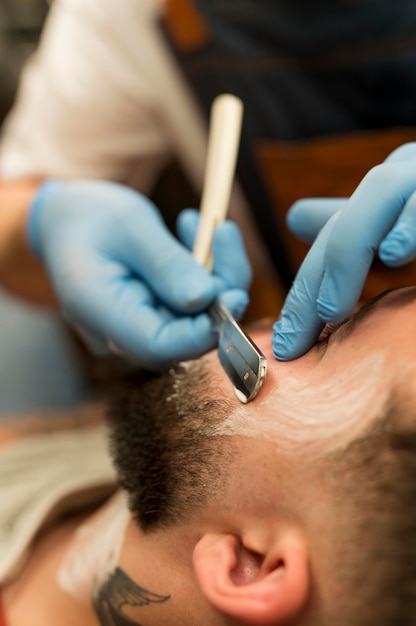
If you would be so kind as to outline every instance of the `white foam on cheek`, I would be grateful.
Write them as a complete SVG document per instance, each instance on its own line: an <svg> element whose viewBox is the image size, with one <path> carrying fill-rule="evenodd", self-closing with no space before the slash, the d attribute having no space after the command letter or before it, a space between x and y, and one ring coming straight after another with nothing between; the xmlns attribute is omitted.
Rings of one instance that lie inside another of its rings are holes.
<svg viewBox="0 0 416 626"><path fill-rule="evenodd" d="M130 516L124 494L119 493L109 503L103 513L78 528L72 541L61 563L57 576L57 582L59 587L66 592L81 601L90 601L93 590L106 580L117 564Z"/></svg>
<svg viewBox="0 0 416 626"><path fill-rule="evenodd" d="M217 430L219 435L238 435L247 437L266 438L279 444L281 450L301 447L304 451L306 443L311 447L333 438L336 443L343 434L353 435L360 429L364 429L370 416L379 416L385 407L390 385L380 377L386 372L385 362L387 357L381 351L369 356L337 377L333 376L319 384L309 384L294 378L281 379L277 389L267 395L266 400L257 399L255 413L244 407L237 408Z"/></svg>
<svg viewBox="0 0 416 626"><path fill-rule="evenodd" d="M169 372L173 378L172 389L172 393L166 397L165 402L169 403L180 398L182 379L183 381L183 373L178 374L173 367ZM191 360L187 361L182 361L178 363L179 366L185 373L190 370L195 366L195 360Z"/></svg>

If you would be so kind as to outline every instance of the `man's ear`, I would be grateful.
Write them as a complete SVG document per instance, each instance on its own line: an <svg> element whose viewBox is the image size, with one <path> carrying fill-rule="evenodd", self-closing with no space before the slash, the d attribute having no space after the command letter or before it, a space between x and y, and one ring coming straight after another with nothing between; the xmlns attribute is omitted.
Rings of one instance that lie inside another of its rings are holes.
<svg viewBox="0 0 416 626"><path fill-rule="evenodd" d="M211 605L224 614L245 624L254 624L264 626L285 624L291 621L305 606L309 595L310 579L307 551L304 538L289 529L278 533L278 537L268 542L260 550L254 550L250 545L251 541L226 533L207 533L199 540L194 549L193 558L194 566L201 590Z"/></svg>

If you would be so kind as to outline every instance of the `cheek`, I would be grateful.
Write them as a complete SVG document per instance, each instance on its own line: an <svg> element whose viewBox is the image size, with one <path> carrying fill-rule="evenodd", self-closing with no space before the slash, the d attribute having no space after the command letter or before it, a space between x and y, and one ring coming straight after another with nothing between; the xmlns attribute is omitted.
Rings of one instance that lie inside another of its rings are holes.
<svg viewBox="0 0 416 626"><path fill-rule="evenodd" d="M382 414L390 393L391 385L385 375L388 370L385 354L380 351L365 357L349 367L342 367L337 371L327 366L317 367L308 378L281 377L273 391L267 394L259 394L254 411L249 412L239 408L226 420L221 429L221 434L236 434L249 437L262 437L276 442L280 454L286 450L292 454L296 452L303 454L307 451L326 451L347 443L365 431L374 419Z"/></svg>
<svg viewBox="0 0 416 626"><path fill-rule="evenodd" d="M416 427L416 354L409 361L401 360L401 368L397 368L397 372L395 384L395 406L396 410L392 412L392 426L399 431L414 431Z"/></svg>

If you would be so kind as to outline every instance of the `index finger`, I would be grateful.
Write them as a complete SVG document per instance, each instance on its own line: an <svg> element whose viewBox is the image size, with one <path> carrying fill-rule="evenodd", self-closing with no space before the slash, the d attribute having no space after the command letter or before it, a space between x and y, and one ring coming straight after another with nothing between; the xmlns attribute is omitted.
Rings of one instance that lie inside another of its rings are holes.
<svg viewBox="0 0 416 626"><path fill-rule="evenodd" d="M323 275L317 301L317 310L322 320L327 321L338 322L348 315L358 301L375 253L379 245L396 221L416 186L415 162L403 163L398 164L388 163L375 167L364 178L340 213L326 246L323 264Z"/></svg>
<svg viewBox="0 0 416 626"><path fill-rule="evenodd" d="M293 359L305 353L315 341L323 327L323 323L318 313L316 303L322 279L324 268L324 259L326 246L339 215L335 214L330 218L321 231L305 258L288 293L282 310L280 319L274 324L274 332L272 338L272 347L275 358L285 361Z"/></svg>

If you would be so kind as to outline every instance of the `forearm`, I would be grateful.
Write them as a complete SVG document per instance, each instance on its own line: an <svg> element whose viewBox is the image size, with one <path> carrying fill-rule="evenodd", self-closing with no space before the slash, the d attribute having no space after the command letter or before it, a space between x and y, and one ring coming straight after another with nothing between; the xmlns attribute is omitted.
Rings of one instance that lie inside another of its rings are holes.
<svg viewBox="0 0 416 626"><path fill-rule="evenodd" d="M48 306L56 306L56 298L46 272L41 263L30 249L27 239L26 230L27 213L40 181L28 180L20 180L18 181L0 181L0 284L15 295L39 305Z"/></svg>

